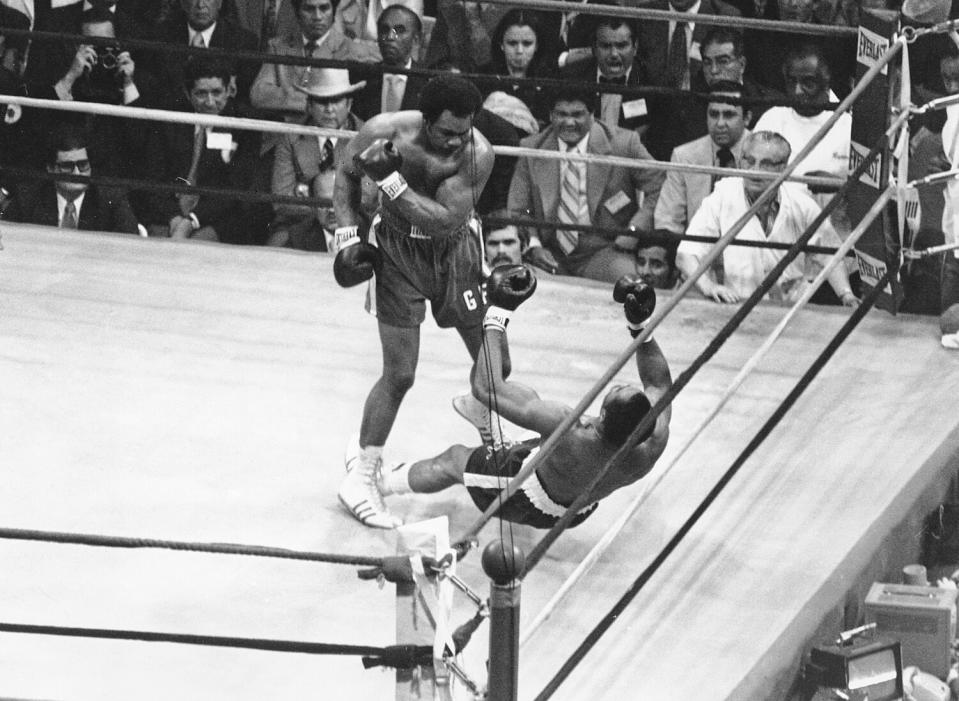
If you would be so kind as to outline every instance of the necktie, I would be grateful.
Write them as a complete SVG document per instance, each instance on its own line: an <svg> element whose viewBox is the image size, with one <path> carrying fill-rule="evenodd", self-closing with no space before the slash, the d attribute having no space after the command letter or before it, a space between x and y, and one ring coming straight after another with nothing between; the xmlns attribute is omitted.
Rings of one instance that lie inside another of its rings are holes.
<svg viewBox="0 0 959 701"><path fill-rule="evenodd" d="M196 31L190 43L192 47L202 48L206 48L206 44L202 34Z"/></svg>
<svg viewBox="0 0 959 701"><path fill-rule="evenodd" d="M311 40L304 46L304 53L305 57L313 57L318 47L318 40Z"/></svg>
<svg viewBox="0 0 959 701"><path fill-rule="evenodd" d="M688 64L688 49L686 43L686 22L677 22L670 42L667 63L667 75L670 86L683 89L686 77Z"/></svg>
<svg viewBox="0 0 959 701"><path fill-rule="evenodd" d="M387 112L397 111L401 108L403 96L402 94L403 82L401 77L397 75L384 74L385 88L385 92L382 111Z"/></svg>
<svg viewBox="0 0 959 701"><path fill-rule="evenodd" d="M722 147L717 150L716 155L717 165L722 168L734 168L736 164L734 155L728 147ZM724 176L714 175L712 177L711 192L716 182Z"/></svg>
<svg viewBox="0 0 959 701"><path fill-rule="evenodd" d="M77 229L78 222L76 209L73 201L68 201L65 205L61 222L61 228L68 229Z"/></svg>
<svg viewBox="0 0 959 701"><path fill-rule="evenodd" d="M328 170L334 166L334 148L331 138L326 138L321 148L322 156L319 165L319 170L322 172Z"/></svg>
<svg viewBox="0 0 959 701"><path fill-rule="evenodd" d="M277 11L277 0L266 0L265 4L261 34L264 43L270 39L274 38L276 33Z"/></svg>
<svg viewBox="0 0 959 701"><path fill-rule="evenodd" d="M193 185L196 185L196 181L199 164L206 139L206 129L198 124L194 129L194 140L190 166L187 177L188 182Z"/></svg>
<svg viewBox="0 0 959 701"><path fill-rule="evenodd" d="M558 211L558 217L561 223L575 224L588 223L587 205L582 190L584 164L565 160L562 165L560 205ZM578 242L578 230L557 230L557 240L563 252L567 255L574 250ZM570 153L577 152L573 149Z"/></svg>

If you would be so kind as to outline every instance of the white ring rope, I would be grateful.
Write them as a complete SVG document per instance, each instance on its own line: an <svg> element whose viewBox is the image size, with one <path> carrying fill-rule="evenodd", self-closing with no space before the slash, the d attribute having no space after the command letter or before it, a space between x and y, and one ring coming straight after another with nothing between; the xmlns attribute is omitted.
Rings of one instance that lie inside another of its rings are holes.
<svg viewBox="0 0 959 701"><path fill-rule="evenodd" d="M194 113L76 101L66 101L3 95L0 99L1 103L44 109L172 123L197 125L207 127L222 127L271 133L314 135L319 137L352 138L357 132L350 130L324 128L304 124ZM644 170L671 170L687 173L698 173L772 180L777 176L769 172L702 166L653 160L589 154L564 153L523 147L493 146L494 153L498 155L522 157L537 159L569 160ZM810 185L837 187L844 182L841 178L813 176L791 176L790 180Z"/></svg>

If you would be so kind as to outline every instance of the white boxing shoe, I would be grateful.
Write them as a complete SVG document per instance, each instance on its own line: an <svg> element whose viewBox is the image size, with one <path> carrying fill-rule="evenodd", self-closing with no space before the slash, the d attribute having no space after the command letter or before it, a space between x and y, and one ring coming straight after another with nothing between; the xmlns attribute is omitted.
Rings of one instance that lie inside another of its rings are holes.
<svg viewBox="0 0 959 701"><path fill-rule="evenodd" d="M350 473L359 462L361 455L361 448L359 442L359 432L350 436L344 454L344 464L346 472Z"/></svg>
<svg viewBox="0 0 959 701"><path fill-rule="evenodd" d="M513 441L502 431L499 417L493 413L470 393L466 392L453 398L452 403L454 410L476 428L484 445L492 445L496 447L513 445Z"/></svg>
<svg viewBox="0 0 959 701"><path fill-rule="evenodd" d="M959 332L955 333L943 334L941 338L941 346L950 350L959 350Z"/></svg>
<svg viewBox="0 0 959 701"><path fill-rule="evenodd" d="M358 459L341 484L338 494L339 501L355 518L368 527L387 529L392 529L403 524L403 520L390 512L384 501L378 486L380 464L370 465L364 464Z"/></svg>

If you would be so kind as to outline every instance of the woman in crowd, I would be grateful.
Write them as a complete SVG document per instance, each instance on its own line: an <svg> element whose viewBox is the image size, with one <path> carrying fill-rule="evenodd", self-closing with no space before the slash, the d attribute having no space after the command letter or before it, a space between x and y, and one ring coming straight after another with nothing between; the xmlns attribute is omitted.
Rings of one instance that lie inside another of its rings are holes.
<svg viewBox="0 0 959 701"><path fill-rule="evenodd" d="M492 37L491 62L480 68L481 73L521 79L548 77L549 62L542 48L543 32L541 18L537 13L521 9L511 9L496 26ZM492 111L497 112L527 134L537 132L540 126L548 122L548 109L541 86L503 82L483 86L487 99L486 107ZM529 123L529 116L524 114L523 104L536 125Z"/></svg>

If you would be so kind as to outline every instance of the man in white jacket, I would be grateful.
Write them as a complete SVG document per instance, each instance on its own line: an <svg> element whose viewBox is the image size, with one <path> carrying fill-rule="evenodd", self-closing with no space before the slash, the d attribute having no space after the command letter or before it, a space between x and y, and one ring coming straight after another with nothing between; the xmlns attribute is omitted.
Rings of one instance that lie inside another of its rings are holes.
<svg viewBox="0 0 959 701"><path fill-rule="evenodd" d="M786 243L794 243L821 211L804 186L794 183L783 183L772 198L756 214L737 235L737 239ZM730 245L722 253L722 279L717 278L716 266L697 280L696 286L706 297L722 303L735 303L750 295L784 254L784 250ZM687 235L720 238L741 218L771 182L767 179L734 177L720 180L693 217L687 230ZM750 135L743 147L741 168L774 173L783 171L790 157L789 143L777 132L759 131ZM794 301L800 297L806 284L805 259L801 254L788 265L770 292L772 299ZM686 276L691 276L714 244L682 241L677 256L677 265ZM851 289L844 266L837 266L830 275L829 282L845 306L854 306L859 303ZM839 238L828 219L810 241L811 245L839 246Z"/></svg>

